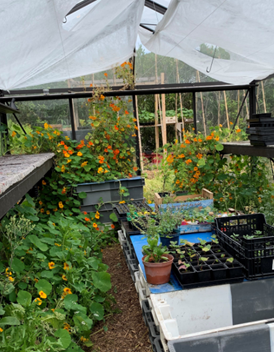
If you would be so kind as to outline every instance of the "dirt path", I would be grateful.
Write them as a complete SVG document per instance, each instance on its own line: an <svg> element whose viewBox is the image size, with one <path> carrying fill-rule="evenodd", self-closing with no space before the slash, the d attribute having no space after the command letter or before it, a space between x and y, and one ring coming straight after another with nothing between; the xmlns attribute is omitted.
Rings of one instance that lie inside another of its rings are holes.
<svg viewBox="0 0 274 352"><path fill-rule="evenodd" d="M128 270L123 253L119 244L116 244L103 250L103 262L109 266L108 272L111 274L112 286L111 292L117 301L117 308L122 312L106 318L106 322L100 324L92 331L91 338L94 344L93 348L89 351L96 352L153 352L149 339L148 330L142 319L142 314L137 293L135 287ZM108 329L106 333L104 330L99 331L105 324Z"/></svg>

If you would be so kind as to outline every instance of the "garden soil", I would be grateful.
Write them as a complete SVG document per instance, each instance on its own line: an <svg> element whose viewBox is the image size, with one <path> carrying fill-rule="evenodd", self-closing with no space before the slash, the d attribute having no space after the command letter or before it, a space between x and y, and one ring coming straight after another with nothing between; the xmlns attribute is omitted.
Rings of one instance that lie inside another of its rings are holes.
<svg viewBox="0 0 274 352"><path fill-rule="evenodd" d="M121 312L113 314L107 317L105 323L101 322L92 331L90 338L94 344L92 348L85 350L89 352L153 352L149 338L148 329L144 323L137 293L135 287L128 270L123 252L119 244L116 244L103 250L103 262L109 266L108 272L111 274L112 288L111 293L115 298L117 303L114 307ZM107 326L108 329L105 333L103 326Z"/></svg>

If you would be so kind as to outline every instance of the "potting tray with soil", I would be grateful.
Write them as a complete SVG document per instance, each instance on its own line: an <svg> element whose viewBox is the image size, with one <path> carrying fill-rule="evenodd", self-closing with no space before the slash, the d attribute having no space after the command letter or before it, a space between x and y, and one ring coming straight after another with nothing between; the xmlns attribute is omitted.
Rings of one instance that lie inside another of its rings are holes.
<svg viewBox="0 0 274 352"><path fill-rule="evenodd" d="M239 282L243 281L244 277L244 272L243 274L244 267L219 245L212 242L207 242L202 245L197 243L192 246L178 246L180 253L173 253L174 258L173 267L172 269L176 277L183 288L190 288L215 285Z"/></svg>
<svg viewBox="0 0 274 352"><path fill-rule="evenodd" d="M255 279L259 277L270 276L274 276L274 227L267 224L263 214L252 214L250 215L243 215L226 218L226 217L216 219L217 234L220 244L224 248L244 266L246 270L246 275L248 279Z"/></svg>

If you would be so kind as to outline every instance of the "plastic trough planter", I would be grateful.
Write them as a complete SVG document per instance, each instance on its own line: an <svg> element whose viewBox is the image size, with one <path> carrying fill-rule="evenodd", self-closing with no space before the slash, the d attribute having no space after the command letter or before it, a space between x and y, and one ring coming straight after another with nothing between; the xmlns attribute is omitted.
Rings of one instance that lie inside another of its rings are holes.
<svg viewBox="0 0 274 352"><path fill-rule="evenodd" d="M272 294L274 282L274 278L241 282L240 283L202 287L195 289L152 294L150 296L154 319L158 321L159 325L161 340L166 351L175 352L263 352L273 352L272 344L274 329L273 319L274 315L274 295Z"/></svg>

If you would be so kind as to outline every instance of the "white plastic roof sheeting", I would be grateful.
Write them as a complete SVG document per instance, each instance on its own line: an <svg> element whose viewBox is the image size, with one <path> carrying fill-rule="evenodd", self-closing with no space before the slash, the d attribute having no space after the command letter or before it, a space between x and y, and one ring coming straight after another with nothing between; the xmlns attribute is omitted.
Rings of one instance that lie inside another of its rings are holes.
<svg viewBox="0 0 274 352"><path fill-rule="evenodd" d="M263 79L274 72L274 0L268 0L261 1L256 0L172 0L164 16L157 26L154 35L140 27L139 34L143 45L150 51L160 55L176 58L217 80L235 84L247 84L256 79ZM199 51L202 44L214 49L215 47L224 49L229 58L214 58ZM208 74L207 69L211 71Z"/></svg>
<svg viewBox="0 0 274 352"><path fill-rule="evenodd" d="M89 11L84 11L78 21L71 21L66 24L62 23L66 15L80 0L1 0L0 19L1 32L0 41L1 52L0 57L0 89L8 89L32 86L45 83L61 81L67 79L106 70L127 60L132 55L136 40L138 28L144 6L144 0L100 0L88 7Z"/></svg>

